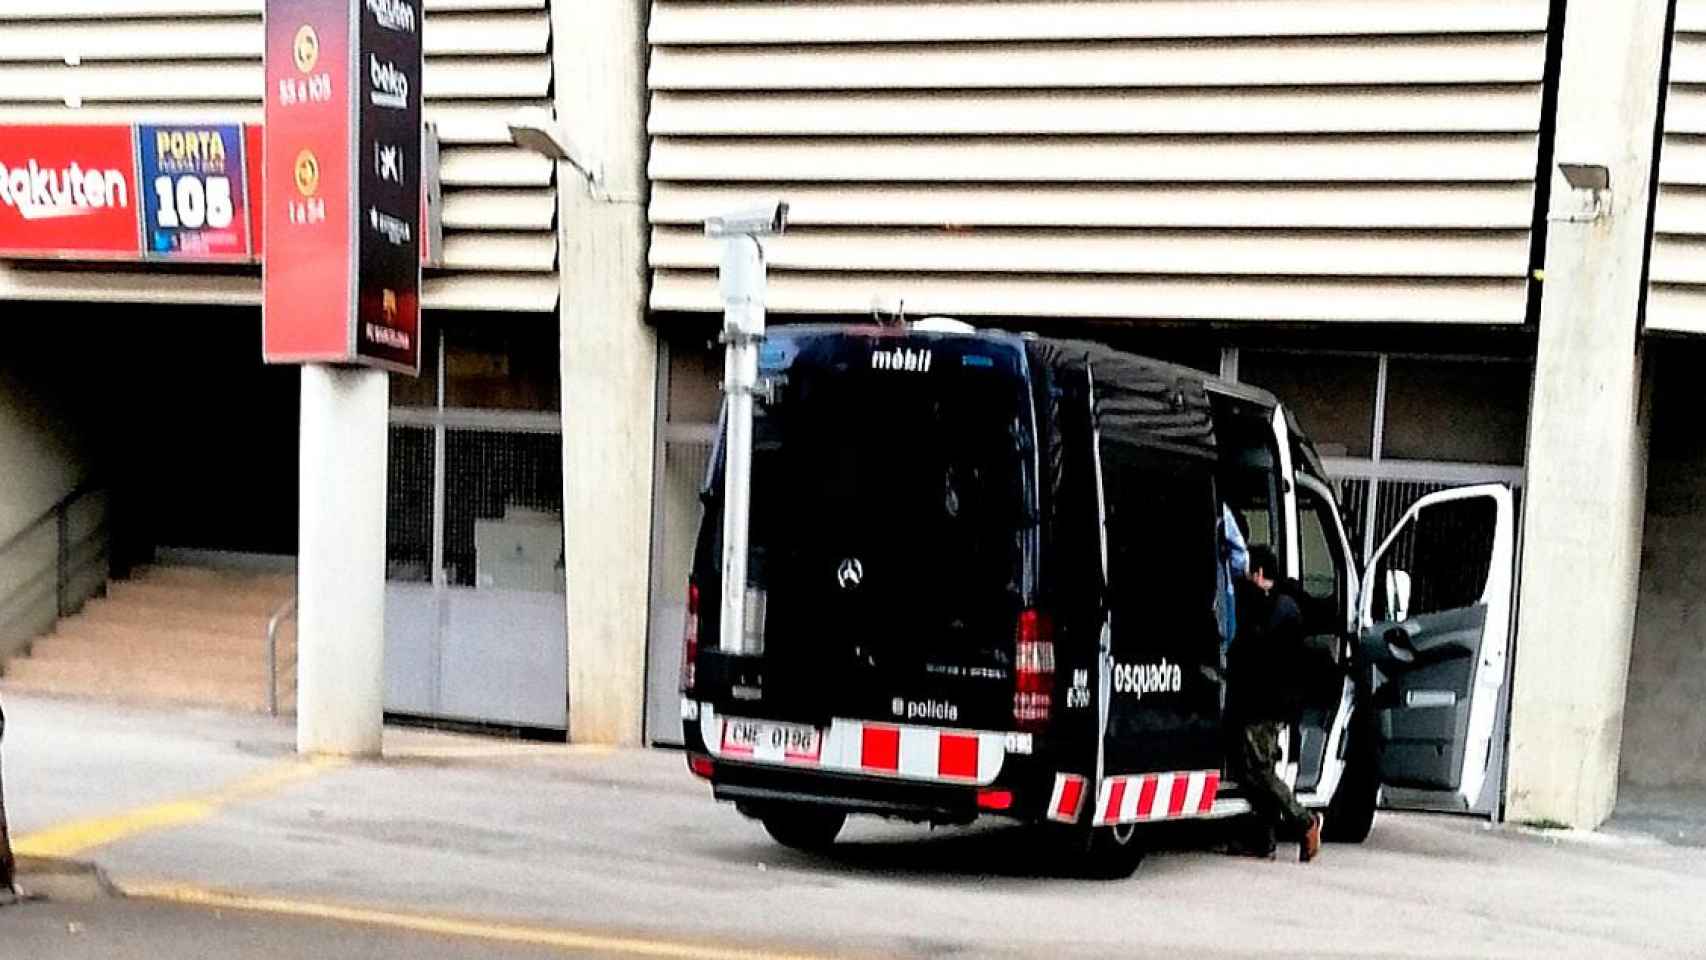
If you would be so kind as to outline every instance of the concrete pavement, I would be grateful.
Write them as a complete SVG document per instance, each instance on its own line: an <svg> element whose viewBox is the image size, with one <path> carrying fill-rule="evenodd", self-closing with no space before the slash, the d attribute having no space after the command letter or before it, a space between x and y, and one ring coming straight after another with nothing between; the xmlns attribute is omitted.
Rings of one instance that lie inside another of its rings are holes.
<svg viewBox="0 0 1706 960"><path fill-rule="evenodd" d="M1199 956L1700 956L1706 949L1706 851L1627 835L1562 838L1438 817L1383 815L1367 845L1331 847L1317 865L1239 860L1200 851L1201 833L1178 833L1127 882L1091 883L1057 876L1044 849L1014 829L937 830L856 820L831 858L784 851L687 775L679 753L587 750L388 729L385 762L303 767L292 757L288 723L208 712L159 711L19 696L7 696L6 780L15 836L26 851L43 839L102 865L120 886L142 891L230 892L280 905L329 906L317 919L274 912L256 924L302 920L339 927L336 910L371 911L369 928L422 935L383 918L439 918L604 939L560 942L556 949L579 955L695 955L691 950L849 956L1106 956L1185 952ZM18 913L0 912L0 944L13 940ZM490 955L491 943L468 942L468 955ZM520 948L549 946L536 940L499 942Z"/></svg>

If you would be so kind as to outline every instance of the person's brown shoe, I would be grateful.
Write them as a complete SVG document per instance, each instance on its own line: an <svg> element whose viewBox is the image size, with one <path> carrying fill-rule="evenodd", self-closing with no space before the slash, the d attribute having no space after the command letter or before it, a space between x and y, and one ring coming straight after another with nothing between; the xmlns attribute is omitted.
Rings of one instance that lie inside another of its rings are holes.
<svg viewBox="0 0 1706 960"><path fill-rule="evenodd" d="M1300 862L1307 863L1316 858L1320 853L1322 842L1322 834L1324 823L1324 815L1320 813L1313 813L1311 819L1310 825L1304 834L1300 844L1299 857Z"/></svg>

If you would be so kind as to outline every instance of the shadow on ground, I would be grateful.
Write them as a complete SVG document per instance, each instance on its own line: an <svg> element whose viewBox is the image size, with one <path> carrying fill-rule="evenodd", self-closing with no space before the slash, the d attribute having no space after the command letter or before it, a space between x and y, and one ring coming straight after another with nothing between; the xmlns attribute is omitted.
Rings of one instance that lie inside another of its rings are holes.
<svg viewBox="0 0 1706 960"><path fill-rule="evenodd" d="M754 820L752 844L720 845L705 852L731 864L759 863L810 870L833 867L837 872L853 871L871 878L930 880L975 879L1047 880L1080 879L1064 830L1032 825L998 824L938 828L853 822L831 850L821 854L799 852L771 842ZM1195 821L1146 826L1140 839L1148 853L1140 871L1161 869L1178 854L1215 854L1231 839L1236 821ZM1288 855L1296 847L1281 846L1281 855Z"/></svg>
<svg viewBox="0 0 1706 960"><path fill-rule="evenodd" d="M1612 817L1602 829L1608 833L1645 835L1673 845L1706 848L1706 787L1658 788L1638 787L1625 784L1619 787L1618 803Z"/></svg>

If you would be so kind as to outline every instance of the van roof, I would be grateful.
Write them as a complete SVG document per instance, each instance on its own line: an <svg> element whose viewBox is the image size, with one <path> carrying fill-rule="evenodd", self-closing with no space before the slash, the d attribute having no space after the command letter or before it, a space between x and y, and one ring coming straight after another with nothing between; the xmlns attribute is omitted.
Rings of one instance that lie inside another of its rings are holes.
<svg viewBox="0 0 1706 960"><path fill-rule="evenodd" d="M1002 329L978 328L971 332L914 329L903 324L864 322L819 322L779 325L770 329L771 334L778 336L808 336L826 334L847 334L903 337L912 336L936 339L961 337L991 340L1015 344L1049 344L1063 355L1076 355L1112 375L1117 371L1135 374L1143 370L1165 374L1170 380L1194 383L1209 391L1243 400L1271 410L1279 406L1279 400L1268 391L1248 384L1228 380L1201 370L1160 360L1092 340L1052 337L1026 332L1015 332Z"/></svg>

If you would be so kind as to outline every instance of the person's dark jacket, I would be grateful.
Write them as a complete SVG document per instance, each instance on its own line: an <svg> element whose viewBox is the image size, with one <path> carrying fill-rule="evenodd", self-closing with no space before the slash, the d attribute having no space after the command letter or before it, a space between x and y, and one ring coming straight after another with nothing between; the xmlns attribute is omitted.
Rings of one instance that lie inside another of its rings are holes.
<svg viewBox="0 0 1706 960"><path fill-rule="evenodd" d="M1248 581L1238 583L1238 633L1228 653L1227 712L1235 722L1273 722L1295 723L1302 709L1307 671L1312 655L1306 644L1302 613L1287 584L1277 584L1272 592L1265 592Z"/></svg>

